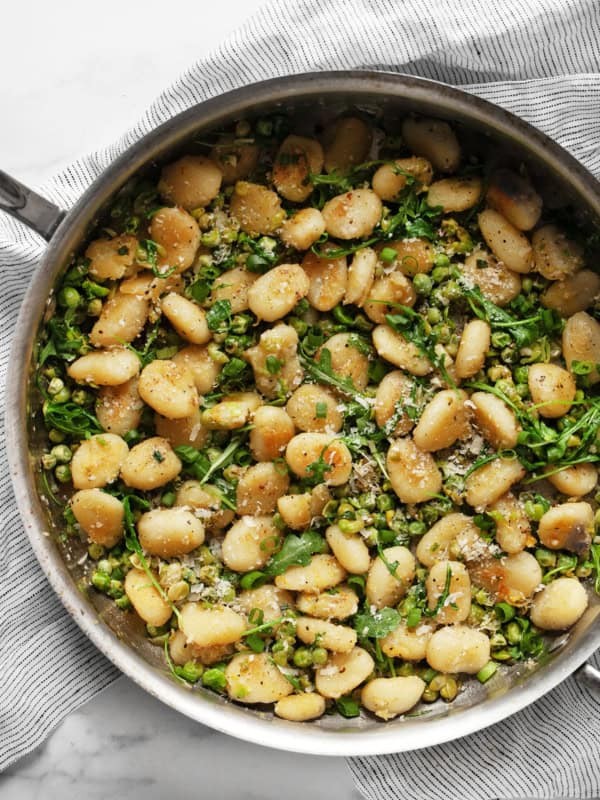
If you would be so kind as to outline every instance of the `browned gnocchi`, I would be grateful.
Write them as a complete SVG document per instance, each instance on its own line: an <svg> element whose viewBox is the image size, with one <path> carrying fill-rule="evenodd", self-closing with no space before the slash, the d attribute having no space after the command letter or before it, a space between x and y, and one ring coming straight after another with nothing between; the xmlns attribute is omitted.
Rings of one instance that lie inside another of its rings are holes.
<svg viewBox="0 0 600 800"><path fill-rule="evenodd" d="M37 378L48 445L39 468L55 503L64 503L65 535L81 543L88 591L110 597L124 614L135 615L150 644L162 647L174 678L243 705L272 706L275 716L302 724L335 711L351 719L362 713L382 722L410 713L420 704L453 702L469 679L484 683L521 661L529 666L541 657L555 631L562 636L586 614L592 584L600 585L598 468L600 429L600 283L592 241L543 201L544 193L522 164L490 164L464 142L450 122L410 116L398 123L354 111L316 126L306 119L297 127L281 116L238 121L122 192L65 274L40 341Z"/></svg>

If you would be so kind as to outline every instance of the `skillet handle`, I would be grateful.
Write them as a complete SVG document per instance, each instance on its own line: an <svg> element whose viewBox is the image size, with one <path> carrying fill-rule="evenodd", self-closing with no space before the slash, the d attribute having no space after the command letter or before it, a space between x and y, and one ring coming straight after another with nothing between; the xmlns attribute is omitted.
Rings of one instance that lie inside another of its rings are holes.
<svg viewBox="0 0 600 800"><path fill-rule="evenodd" d="M45 240L49 241L66 213L58 207L7 174L0 170L0 211L7 212L42 236Z"/></svg>
<svg viewBox="0 0 600 800"><path fill-rule="evenodd" d="M590 662L585 662L575 673L577 680L600 699L600 670L596 669Z"/></svg>

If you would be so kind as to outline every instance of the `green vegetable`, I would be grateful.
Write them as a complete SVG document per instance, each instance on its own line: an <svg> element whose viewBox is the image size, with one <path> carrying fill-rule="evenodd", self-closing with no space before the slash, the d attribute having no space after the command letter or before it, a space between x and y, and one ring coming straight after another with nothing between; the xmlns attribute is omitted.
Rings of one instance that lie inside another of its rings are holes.
<svg viewBox="0 0 600 800"><path fill-rule="evenodd" d="M516 609L512 606L504 602L496 604L495 609L496 615L501 622L506 622L510 620L514 617L516 613Z"/></svg>
<svg viewBox="0 0 600 800"><path fill-rule="evenodd" d="M574 571L577 567L578 563L578 559L576 555L563 554L561 553L558 557L555 567L544 574L542 581L545 585L548 583L558 575Z"/></svg>
<svg viewBox="0 0 600 800"><path fill-rule="evenodd" d="M397 258L398 254L394 248L384 247L379 253L379 258L383 261L389 263L393 262Z"/></svg>
<svg viewBox="0 0 600 800"><path fill-rule="evenodd" d="M307 353L303 343L299 350L299 354L301 363L307 373L315 382L325 384L333 387L337 389L343 394L353 399L362 405L368 406L368 402L365 397L358 392L351 378L347 376L341 376L333 372L331 352L326 348L322 349L318 360L313 360Z"/></svg>
<svg viewBox="0 0 600 800"><path fill-rule="evenodd" d="M231 321L231 302L228 300L217 300L210 308L207 312L206 319L209 330L214 331L219 331L227 327L227 323Z"/></svg>
<svg viewBox="0 0 600 800"><path fill-rule="evenodd" d="M414 608L409 611L406 620L406 624L408 628L415 628L420 622L422 618L422 610L418 608Z"/></svg>
<svg viewBox="0 0 600 800"><path fill-rule="evenodd" d="M477 674L477 678L481 683L485 683L495 674L498 668L498 664L493 661L489 661Z"/></svg>
<svg viewBox="0 0 600 800"><path fill-rule="evenodd" d="M152 584L164 601L168 603L180 623L181 617L179 610L175 606L168 598L166 593L151 570L137 536L134 516L131 505L133 503L143 510L146 511L150 509L150 504L145 500L135 495L131 494L124 497L122 500L124 511L124 538L127 549L131 552L136 553L140 564Z"/></svg>
<svg viewBox="0 0 600 800"><path fill-rule="evenodd" d="M595 579L594 584L595 592L600 595L600 544L596 543L591 545L590 552L591 557L593 564L593 568L595 575Z"/></svg>
<svg viewBox="0 0 600 800"><path fill-rule="evenodd" d="M203 685L216 691L223 691L226 687L227 683L225 675L225 664L213 666L212 668L205 670L202 676L202 683Z"/></svg>
<svg viewBox="0 0 600 800"><path fill-rule="evenodd" d="M320 401L315 404L315 418L320 419L327 419L327 406L326 402Z"/></svg>
<svg viewBox="0 0 600 800"><path fill-rule="evenodd" d="M345 718L354 718L360 716L360 704L350 696L345 696L336 699L335 703L337 711Z"/></svg>
<svg viewBox="0 0 600 800"><path fill-rule="evenodd" d="M385 304L398 310L397 314L386 314L386 320L390 327L416 346L422 356L428 359L438 370L447 384L454 387L454 383L446 369L444 352L440 355L435 351L440 337L433 332L427 333L424 317L409 307L396 303L389 302Z"/></svg>
<svg viewBox="0 0 600 800"><path fill-rule="evenodd" d="M435 617L444 607L448 598L450 591L452 572L450 565L447 566L446 577L444 588L438 600L434 609L427 608L423 610L423 614L430 617Z"/></svg>
<svg viewBox="0 0 600 800"><path fill-rule="evenodd" d="M365 611L355 615L353 622L353 626L360 638L373 638L377 639L385 637L397 627L401 618L399 612L392 608L387 607L373 612L369 611Z"/></svg>
<svg viewBox="0 0 600 800"><path fill-rule="evenodd" d="M260 585L270 578L283 573L291 566L305 566L309 564L312 555L324 552L326 544L322 536L314 530L309 530L298 536L291 534L285 537L281 549L271 557L264 570L249 572L241 578L241 588L248 589Z"/></svg>
<svg viewBox="0 0 600 800"><path fill-rule="evenodd" d="M306 468L306 476L304 479L309 485L314 486L324 482L327 478L327 474L333 469L333 465L325 461L324 454L327 449L327 445L321 452L318 460L309 464Z"/></svg>
<svg viewBox="0 0 600 800"><path fill-rule="evenodd" d="M534 316L524 319L514 316L485 297L478 286L471 287L459 278L463 294L467 299L474 313L480 318L490 323L493 331L499 330L508 332L518 348L522 348L535 342L546 334L553 334L560 333L563 324L558 314L550 309L542 309Z"/></svg>

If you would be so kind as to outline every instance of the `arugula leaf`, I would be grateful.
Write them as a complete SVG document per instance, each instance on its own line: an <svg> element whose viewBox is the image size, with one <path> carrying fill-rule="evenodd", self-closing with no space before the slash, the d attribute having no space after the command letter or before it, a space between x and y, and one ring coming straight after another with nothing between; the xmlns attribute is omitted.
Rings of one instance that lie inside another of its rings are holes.
<svg viewBox="0 0 600 800"><path fill-rule="evenodd" d="M445 353L438 354L435 347L438 343L437 336L433 333L427 334L425 327L425 321L423 316L409 307L396 303L387 302L386 305L397 309L400 313L384 315L391 328L409 341L419 350L420 354L429 360L433 366L437 368L445 381L450 387L455 387L455 383L447 372L445 364Z"/></svg>
<svg viewBox="0 0 600 800"><path fill-rule="evenodd" d="M207 458L204 453L189 446L185 446L177 447L175 451L182 459L186 463L192 465L195 477L203 484L207 482L214 473L226 467L232 462L237 450L240 449L245 440L243 435L233 436L227 446L219 456L211 462Z"/></svg>
<svg viewBox="0 0 600 800"><path fill-rule="evenodd" d="M373 638L377 639L385 637L397 627L400 621L401 617L399 613L396 609L390 607L386 607L375 612L367 611L355 615L353 622L353 626L360 638Z"/></svg>
<svg viewBox="0 0 600 800"><path fill-rule="evenodd" d="M47 341L38 354L38 365L42 366L49 357L57 357L69 363L79 356L84 354L90 349L87 337L81 330L76 322L77 314L76 309L66 309L63 317L56 315L49 319L46 325Z"/></svg>
<svg viewBox="0 0 600 800"><path fill-rule="evenodd" d="M207 323L209 330L214 331L220 330L224 327L223 323L229 323L231 319L231 302L226 299L224 300L217 300L207 312L206 317Z"/></svg>
<svg viewBox="0 0 600 800"><path fill-rule="evenodd" d="M336 699L335 703L337 711L345 718L354 718L360 716L360 704L350 696L343 696Z"/></svg>
<svg viewBox="0 0 600 800"><path fill-rule="evenodd" d="M591 545L590 552L593 564L593 569L595 573L595 577L594 588L596 593L600 595L600 543Z"/></svg>
<svg viewBox="0 0 600 800"><path fill-rule="evenodd" d="M365 407L371 407L367 398L357 390L351 378L347 376L342 377L335 373L332 368L332 361L331 352L326 348L322 349L318 360L309 357L302 345L299 349L299 355L301 363L307 373L315 382L325 384L334 387L343 394L351 398Z"/></svg>
<svg viewBox="0 0 600 800"><path fill-rule="evenodd" d="M279 575L286 571L288 567L296 565L303 566L308 565L313 554L324 552L326 545L322 536L315 531L308 530L298 536L290 534L284 540L281 550L272 557L267 565L267 571L270 576Z"/></svg>
<svg viewBox="0 0 600 800"><path fill-rule="evenodd" d="M560 554L558 558L556 567L546 572L542 579L542 583L545 584L549 583L555 576L570 572L577 568L578 563L578 559L577 555L564 554Z"/></svg>
<svg viewBox="0 0 600 800"><path fill-rule="evenodd" d="M240 584L245 590L262 584L269 578L282 574L291 566L305 566L309 564L311 556L317 553L322 553L326 548L325 540L315 531L307 530L299 536L291 534L285 537L281 549L271 557L263 571L257 570L248 573L242 577Z"/></svg>
<svg viewBox="0 0 600 800"><path fill-rule="evenodd" d="M55 428L65 433L81 438L102 432L103 430L96 416L91 413L81 406L71 401L59 404L48 400L44 403L43 410L44 419L48 428Z"/></svg>
<svg viewBox="0 0 600 800"><path fill-rule="evenodd" d="M600 460L600 456L591 449L600 432L600 398L592 396L572 406L589 406L578 418L566 425L560 430L549 425L541 418L532 416L526 409L518 405L500 389L496 386L474 382L467 385L467 387L494 394L513 410L522 428L515 451L516 456L526 469L534 474L525 482L530 483L564 468L580 463L595 462ZM576 433L579 443L575 446L568 445ZM550 470L546 469L548 464L552 465ZM544 468L542 473L535 472Z"/></svg>
<svg viewBox="0 0 600 800"><path fill-rule="evenodd" d="M179 623L181 623L181 616L179 611L176 607L169 599L163 588L156 579L150 568L140 543L138 539L135 527L135 521L131 505L132 501L139 506L142 510L146 511L150 509L150 503L144 499L134 495L127 495L122 500L124 511L124 534L125 544L128 550L136 554L143 569L152 584L164 601L168 603L176 617Z"/></svg>
<svg viewBox="0 0 600 800"><path fill-rule="evenodd" d="M449 597L452 575L452 571L450 565L447 566L446 577L444 588L440 596L434 609L424 608L423 614L430 617L435 617L441 611L445 604L448 597Z"/></svg>
<svg viewBox="0 0 600 800"><path fill-rule="evenodd" d="M562 323L559 316L550 309L542 309L535 315L525 319L518 318L501 308L485 297L478 286L472 287L466 286L464 281L459 278L459 282L473 312L480 318L489 322L493 330L500 329L506 329L519 349L529 345L548 334L561 333Z"/></svg>
<svg viewBox="0 0 600 800"><path fill-rule="evenodd" d="M310 485L315 486L326 481L326 473L330 472L333 468L333 465L325 461L324 454L326 452L328 445L321 450L318 460L317 460L309 464L306 468L306 476L303 480Z"/></svg>

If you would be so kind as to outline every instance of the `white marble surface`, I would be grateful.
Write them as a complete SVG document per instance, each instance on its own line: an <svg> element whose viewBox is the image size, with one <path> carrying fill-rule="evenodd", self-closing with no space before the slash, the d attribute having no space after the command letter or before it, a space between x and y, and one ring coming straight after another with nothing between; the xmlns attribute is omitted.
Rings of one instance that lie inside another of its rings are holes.
<svg viewBox="0 0 600 800"><path fill-rule="evenodd" d="M76 0L9 2L3 6L0 57L0 167L27 183L38 185L73 159L107 144L133 123L151 100L187 67L260 6L262 0L218 0L217 4L194 0L144 0L143 4L110 0L94 5ZM0 797L4 800L98 799L112 796L124 800L162 800L167 796L182 800L210 797L216 800L271 800L285 795L286 800L349 800L358 798L343 760L294 755L252 746L215 733L179 715L148 696L124 677L101 695L65 719L43 746L0 776Z"/></svg>

